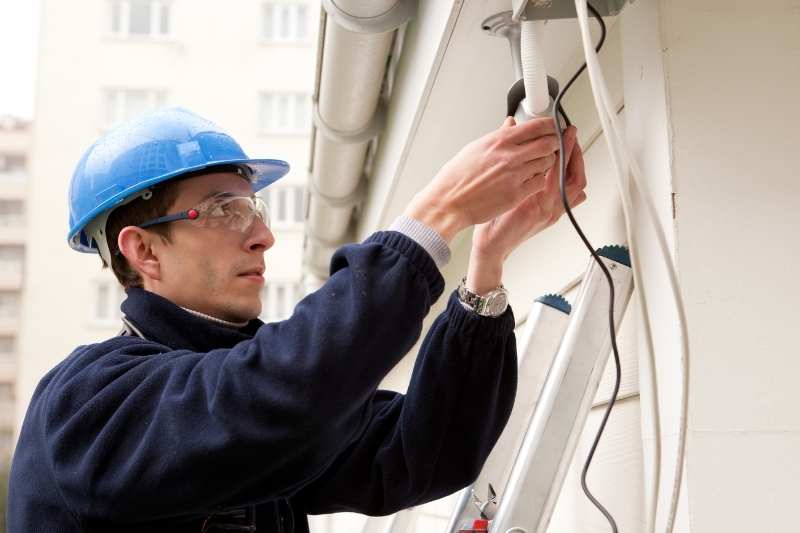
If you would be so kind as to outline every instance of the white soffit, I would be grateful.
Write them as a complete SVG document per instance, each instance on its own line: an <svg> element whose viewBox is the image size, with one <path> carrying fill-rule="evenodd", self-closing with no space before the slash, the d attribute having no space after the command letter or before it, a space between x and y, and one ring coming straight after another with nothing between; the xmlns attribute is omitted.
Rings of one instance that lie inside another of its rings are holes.
<svg viewBox="0 0 800 533"><path fill-rule="evenodd" d="M429 1L420 3L420 15L414 20L407 36L389 111L387 126L380 140L370 187L360 215L358 237L362 238L374 231L385 228L400 214L416 193L432 180L438 170L467 143L500 126L505 116L506 94L514 79L509 47L506 39L490 36L481 29L482 21L493 14L510 9L510 2L494 0L486 2L456 2L449 4ZM563 84L582 62L579 34L575 20L548 21L546 34L547 64L550 73ZM596 136L596 131L581 134L583 143ZM584 94L590 99L580 106L593 105L590 92ZM611 29L617 20L610 18L605 21ZM445 20L443 15L448 17L445 25L432 19ZM442 7L449 9L449 13L442 13Z"/></svg>

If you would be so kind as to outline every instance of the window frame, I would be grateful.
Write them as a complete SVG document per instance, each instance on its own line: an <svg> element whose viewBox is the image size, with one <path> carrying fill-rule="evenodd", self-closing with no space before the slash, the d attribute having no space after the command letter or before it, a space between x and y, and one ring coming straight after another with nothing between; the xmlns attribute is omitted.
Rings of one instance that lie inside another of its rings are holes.
<svg viewBox="0 0 800 533"><path fill-rule="evenodd" d="M268 206L269 210L272 229L279 230L300 230L304 227L307 202L307 189L304 183L277 183L265 189L260 194ZM285 202L283 207L284 217L277 216L281 213L280 198ZM302 201L298 203L298 197L302 197ZM300 212L296 211L300 207Z"/></svg>
<svg viewBox="0 0 800 533"><path fill-rule="evenodd" d="M261 292L262 310L259 316L261 320L267 323L285 320L291 316L297 303L304 297L302 280L294 279L279 278L272 280L268 280ZM277 308L277 294L279 289L283 290L282 310Z"/></svg>
<svg viewBox="0 0 800 533"><path fill-rule="evenodd" d="M90 292L91 296L89 308L89 325L93 327L99 327L103 328L116 327L121 329L122 325L121 319L122 315L120 305L126 296L124 289L115 278L104 278L92 279ZM107 289L106 300L105 304L109 312L107 316L100 316L99 293L102 288Z"/></svg>
<svg viewBox="0 0 800 533"><path fill-rule="evenodd" d="M9 243L5 244L0 244L0 278L6 279L11 278L23 278L25 267L25 246L22 244L16 244ZM6 265L4 254L6 250L15 252L14 254L9 254L8 259L10 259ZM19 252L18 256L16 252Z"/></svg>
<svg viewBox="0 0 800 533"><path fill-rule="evenodd" d="M101 88L101 130L106 131L121 123L134 118L139 115L131 115L128 111L130 96L136 92L142 92L146 94L147 103L143 113L151 112L166 107L169 100L169 93L167 89L154 87L130 87L108 86Z"/></svg>
<svg viewBox="0 0 800 533"><path fill-rule="evenodd" d="M308 45L312 42L310 29L311 13L309 2L291 2L271 0L266 0L260 3L260 22L259 29L261 41L265 44L276 45ZM287 28L282 28L281 21L288 12L288 19ZM271 28L267 32L268 22L271 22ZM303 35L300 35L300 28L303 28ZM266 14L271 7L271 15ZM304 21L304 25L299 24L300 20ZM302 10L304 16L299 16Z"/></svg>
<svg viewBox="0 0 800 533"><path fill-rule="evenodd" d="M12 153L0 153L0 183L18 183L27 181L29 168L29 158L24 154L10 152ZM18 162L22 162L22 166L11 166L10 161Z"/></svg>
<svg viewBox="0 0 800 533"><path fill-rule="evenodd" d="M0 335L0 347L4 347L6 339L9 341L7 346L11 349L7 351L0 348L0 365L16 364L18 354L18 335L7 333Z"/></svg>
<svg viewBox="0 0 800 533"><path fill-rule="evenodd" d="M26 204L24 199L18 198L0 198L0 205L4 204L13 205L19 205L20 207L19 213L5 213L0 210L0 222L6 217L14 223L6 224L0 223L0 229L7 230L21 229L25 227L26 223Z"/></svg>
<svg viewBox="0 0 800 533"><path fill-rule="evenodd" d="M2 300L2 296L7 294L12 296L16 301L16 306L15 313L11 316L5 316L0 312L0 322L14 322L19 321L21 317L22 305L22 298L21 294L19 290L7 289L2 289L0 292L0 301ZM1 305L0 309L2 309Z"/></svg>
<svg viewBox="0 0 800 533"><path fill-rule="evenodd" d="M311 95L306 92L294 90L262 90L259 94L258 107L259 111L257 115L259 134L266 136L290 136L305 137L310 135L312 118L311 113ZM278 123L280 115L285 115L288 124L283 127ZM301 100L304 107L298 114L298 104ZM285 104L285 108L281 108L281 104ZM272 101L267 103L268 98Z"/></svg>
<svg viewBox="0 0 800 533"><path fill-rule="evenodd" d="M14 381L0 381L0 405L9 403L14 404L16 400L16 387ZM9 393L9 397L4 399L3 395L3 391L8 389Z"/></svg>
<svg viewBox="0 0 800 533"><path fill-rule="evenodd" d="M106 34L111 37L125 40L136 39L158 41L168 40L172 38L173 16L172 9L174 0L106 0ZM150 4L149 33L132 33L130 25L131 3L135 1L143 1ZM166 32L160 31L163 26L164 13L166 13ZM119 8L118 21L114 9L116 4ZM115 19L118 30L114 31Z"/></svg>

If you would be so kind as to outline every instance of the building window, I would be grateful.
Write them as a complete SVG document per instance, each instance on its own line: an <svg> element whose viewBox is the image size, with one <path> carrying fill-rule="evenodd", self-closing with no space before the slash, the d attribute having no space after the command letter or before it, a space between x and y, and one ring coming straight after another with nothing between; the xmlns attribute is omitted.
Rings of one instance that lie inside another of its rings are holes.
<svg viewBox="0 0 800 533"><path fill-rule="evenodd" d="M154 89L130 89L110 88L103 91L103 120L105 128L109 128L120 122L126 121L148 112L153 111L165 106L166 102L166 91Z"/></svg>
<svg viewBox="0 0 800 533"><path fill-rule="evenodd" d="M24 155L9 154L4 155L0 155L0 172L24 171L26 168L26 159Z"/></svg>
<svg viewBox="0 0 800 533"><path fill-rule="evenodd" d="M11 450L13 443L13 433L11 429L0 429L0 449L7 450Z"/></svg>
<svg viewBox="0 0 800 533"><path fill-rule="evenodd" d="M261 94L260 111L260 130L267 134L280 134L307 135L310 129L310 99L307 94L296 92L265 92Z"/></svg>
<svg viewBox="0 0 800 533"><path fill-rule="evenodd" d="M296 227L302 224L305 219L305 187L301 185L274 185L261 192L262 196L269 207L270 219L273 226L278 229L290 227Z"/></svg>
<svg viewBox="0 0 800 533"><path fill-rule="evenodd" d="M170 31L170 2L166 0L109 0L110 30L112 34L124 37L133 36L167 36Z"/></svg>
<svg viewBox="0 0 800 533"><path fill-rule="evenodd" d="M92 307L91 310L91 321L94 325L103 327L114 326L119 326L121 323L121 316L120 305L125 298L125 293L123 288L116 280L102 279L95 282L94 286Z"/></svg>
<svg viewBox="0 0 800 533"><path fill-rule="evenodd" d="M262 9L262 35L265 40L273 42L307 42L309 37L308 30L308 6L300 3L265 2Z"/></svg>
<svg viewBox="0 0 800 533"><path fill-rule="evenodd" d="M0 403L6 403L14 401L14 387L12 383L4 382L6 383L0 383Z"/></svg>
<svg viewBox="0 0 800 533"><path fill-rule="evenodd" d="M18 318L20 314L20 300L18 292L6 291L0 291L0 320L14 320Z"/></svg>
<svg viewBox="0 0 800 533"><path fill-rule="evenodd" d="M16 154L0 154L0 179L5 181L12 180L23 180L26 178L27 170L27 162L25 156Z"/></svg>
<svg viewBox="0 0 800 533"><path fill-rule="evenodd" d="M6 199L0 201L0 228L21 228L24 224L24 204L22 200Z"/></svg>
<svg viewBox="0 0 800 533"><path fill-rule="evenodd" d="M23 272L24 258L24 247L17 245L0 245L0 276L21 276Z"/></svg>
<svg viewBox="0 0 800 533"><path fill-rule="evenodd" d="M0 360L6 360L14 358L16 351L16 340L14 336L4 335L0 337Z"/></svg>
<svg viewBox="0 0 800 533"><path fill-rule="evenodd" d="M262 320L269 322L283 320L290 316L296 304L302 296L302 290L300 282L270 281L265 286L262 293L262 301L263 303L261 316Z"/></svg>

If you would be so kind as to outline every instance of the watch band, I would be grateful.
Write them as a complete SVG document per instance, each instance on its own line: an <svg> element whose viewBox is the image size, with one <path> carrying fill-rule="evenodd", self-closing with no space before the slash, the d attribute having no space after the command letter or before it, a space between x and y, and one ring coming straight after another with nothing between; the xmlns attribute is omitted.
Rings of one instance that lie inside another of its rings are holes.
<svg viewBox="0 0 800 533"><path fill-rule="evenodd" d="M481 316L497 317L503 314L508 306L508 293L503 284L484 295L480 295L466 287L466 277L463 277L459 286L457 292L460 301L463 305Z"/></svg>

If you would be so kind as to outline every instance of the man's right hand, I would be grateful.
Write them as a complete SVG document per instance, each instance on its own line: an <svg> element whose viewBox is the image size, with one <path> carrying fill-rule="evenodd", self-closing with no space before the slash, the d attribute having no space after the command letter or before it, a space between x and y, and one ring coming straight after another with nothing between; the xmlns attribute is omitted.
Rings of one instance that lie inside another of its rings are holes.
<svg viewBox="0 0 800 533"><path fill-rule="evenodd" d="M416 195L404 214L420 221L435 230L448 242L460 231L472 225L486 222L515 207L545 186L545 173L553 166L558 145L553 118L537 118L518 125L508 116L500 128L468 144L443 166L432 182Z"/></svg>

